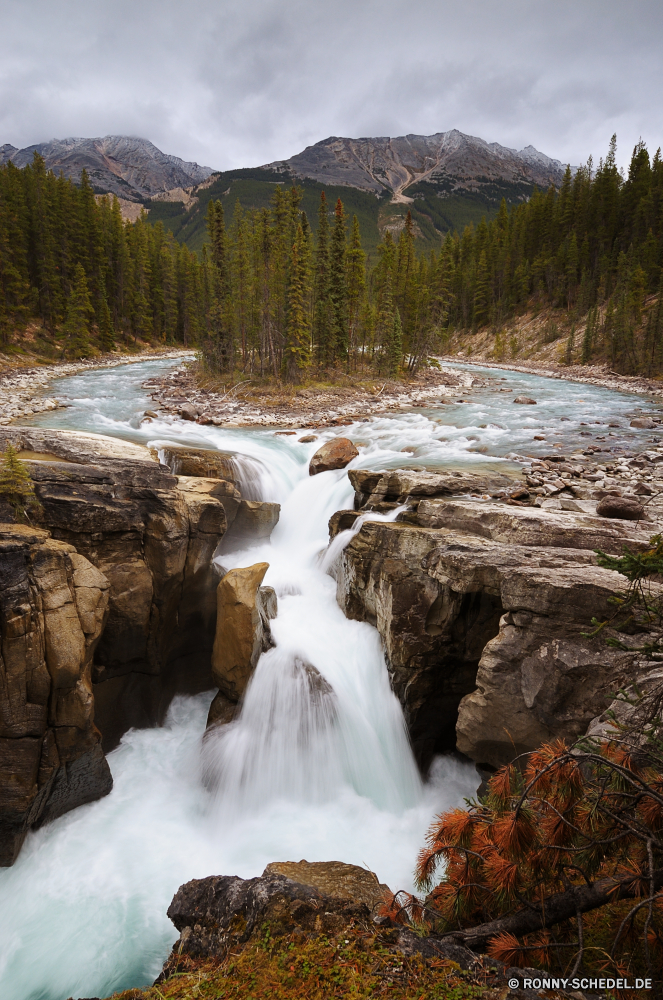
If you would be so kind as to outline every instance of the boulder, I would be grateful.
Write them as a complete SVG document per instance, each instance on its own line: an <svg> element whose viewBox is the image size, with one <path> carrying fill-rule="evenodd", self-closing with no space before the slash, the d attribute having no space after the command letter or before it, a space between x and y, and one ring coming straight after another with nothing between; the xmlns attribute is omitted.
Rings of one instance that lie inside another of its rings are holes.
<svg viewBox="0 0 663 1000"><path fill-rule="evenodd" d="M465 970L473 968L476 958L471 951L449 940L418 935L408 929L390 927L382 931L371 916L382 892L392 894L372 872L339 862L313 863L270 863L260 877L245 880L235 876L215 876L191 881L180 887L169 907L168 914L180 934L161 975L160 982L179 970L183 957L224 959L231 950L235 954L244 946L264 939L266 928L273 939L291 934L301 942L310 937L341 935L347 930L363 932L368 948L374 943L380 956L393 952L452 961Z"/></svg>
<svg viewBox="0 0 663 1000"><path fill-rule="evenodd" d="M226 480L236 485L239 479L239 475L233 454L210 449L199 449L172 445L166 442L155 442L150 449L150 453L155 460L160 462L164 465L174 474L180 476L193 476Z"/></svg>
<svg viewBox="0 0 663 1000"><path fill-rule="evenodd" d="M637 417L633 419L630 423L631 427L646 429L654 429L657 425L651 417L646 416L644 417Z"/></svg>
<svg viewBox="0 0 663 1000"><path fill-rule="evenodd" d="M301 885L312 886L325 896L342 899L350 899L364 903L371 909L383 902L386 897L393 894L389 886L380 883L375 873L365 868L336 861L330 862L309 862L304 860L297 862L274 862L267 865L262 875L281 875Z"/></svg>
<svg viewBox="0 0 663 1000"><path fill-rule="evenodd" d="M529 405L537 405L537 401L524 395L521 395L514 398L512 402L516 404Z"/></svg>
<svg viewBox="0 0 663 1000"><path fill-rule="evenodd" d="M280 513L280 505L276 503L265 501L240 500L238 504L231 528L224 539L222 552L242 549L269 540L271 534L279 519Z"/></svg>
<svg viewBox="0 0 663 1000"><path fill-rule="evenodd" d="M238 704L230 699L220 691L218 691L211 703L206 724L206 731L219 725L224 725L234 720L237 716L239 709Z"/></svg>
<svg viewBox="0 0 663 1000"><path fill-rule="evenodd" d="M201 412L198 407L191 403L187 403L179 408L179 416L185 420L195 421Z"/></svg>
<svg viewBox="0 0 663 1000"><path fill-rule="evenodd" d="M319 448L310 460L309 469L309 474L314 475L326 471L345 468L359 453L354 444L347 438L339 437L327 442Z"/></svg>
<svg viewBox="0 0 663 1000"><path fill-rule="evenodd" d="M596 512L600 517L633 521L640 521L645 515L645 509L643 505L636 500L627 497L619 496L606 496L597 504Z"/></svg>
<svg viewBox="0 0 663 1000"><path fill-rule="evenodd" d="M269 564L262 562L249 567L230 570L221 580L217 589L217 615L216 632L212 657L212 673L214 682L226 698L235 703L240 700L261 654L273 645L269 623L269 619L276 617L276 597L272 588L262 588L261 584Z"/></svg>
<svg viewBox="0 0 663 1000"><path fill-rule="evenodd" d="M0 527L0 692L0 866L13 864L28 830L77 806L108 794L113 783L100 743L100 733L95 726L91 674L93 656L107 618L109 595L109 580L69 544L53 539L47 530L4 523Z"/></svg>

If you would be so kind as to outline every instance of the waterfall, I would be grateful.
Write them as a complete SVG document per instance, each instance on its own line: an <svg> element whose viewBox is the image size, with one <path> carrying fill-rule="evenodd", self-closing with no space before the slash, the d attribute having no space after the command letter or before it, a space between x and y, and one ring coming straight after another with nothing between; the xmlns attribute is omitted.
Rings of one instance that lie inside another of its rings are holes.
<svg viewBox="0 0 663 1000"><path fill-rule="evenodd" d="M433 813L456 803L476 787L475 769L449 759L438 763L427 785L422 785L410 749L400 706L391 690L378 632L369 624L347 620L335 601L335 582L328 573L352 531L327 549L328 519L336 510L352 507L353 492L344 470L307 476L311 448L268 435L164 423L151 431L174 442L235 452L242 488L282 504L281 517L269 543L221 555L224 569L268 561L266 581L278 595L278 616L271 623L276 646L261 657L236 720L202 739L211 695L175 698L164 728L129 732L109 758L115 784L109 797L79 808L29 835L16 865L0 873L0 994L4 1000L52 1000L96 996L153 982L177 934L165 913L172 897L182 882L212 874L258 875L271 860L337 860L368 866L395 889L410 888L415 858Z"/></svg>

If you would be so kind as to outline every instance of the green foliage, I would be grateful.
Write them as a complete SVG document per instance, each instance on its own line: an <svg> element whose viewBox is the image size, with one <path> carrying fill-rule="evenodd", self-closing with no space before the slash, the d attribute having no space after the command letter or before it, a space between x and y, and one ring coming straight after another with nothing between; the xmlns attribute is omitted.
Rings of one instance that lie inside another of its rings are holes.
<svg viewBox="0 0 663 1000"><path fill-rule="evenodd" d="M597 550L597 561L599 566L616 571L626 577L628 584L627 588L610 599L615 611L611 617L601 622L593 617L594 636L606 628L617 633L641 634L643 638L641 645L634 647L633 643L627 645L612 633L606 640L609 645L623 649L637 649L650 655L663 653L663 587L660 582L663 574L663 536L658 534L651 537L647 550L632 552L625 548L621 557L614 557Z"/></svg>
<svg viewBox="0 0 663 1000"><path fill-rule="evenodd" d="M46 171L39 156L21 172L9 164L0 168L0 337L36 316L68 354L86 355L94 338L103 349L149 341L200 346L205 364L217 374L280 375L308 369L309 361L294 364L294 335L299 358L308 328L311 362L322 368L376 366L384 373L414 374L449 343L453 332L467 333L466 352L472 353L471 332L484 327L502 330L508 318L528 308L553 307L567 311L570 329L586 318L581 344L570 334L565 355L570 363L578 347L585 363L600 353L619 371L655 373L663 368L663 161L638 143L626 179L616 170L615 141L596 171L591 162L546 192L494 187L491 212L441 240L436 213L422 211L422 204L447 205L454 195L444 178L414 186L415 200L409 207L349 187L328 189L311 181L292 186L290 177L267 170L225 172L196 194L198 199L177 231L184 243L178 244L168 230L174 217L169 203L157 202L134 224L123 224L117 200L96 199L84 174L79 187ZM293 279L293 249L299 224L302 230L297 260L307 259L307 280ZM393 346L395 309L400 323L401 359L396 366ZM542 338L548 344L562 335L551 321ZM498 334L495 347L500 356L518 349L513 340L503 347ZM484 199L491 184L480 183Z"/></svg>
<svg viewBox="0 0 663 1000"><path fill-rule="evenodd" d="M13 445L8 444L2 456L0 467L0 499L4 499L12 508L17 521L29 520L28 510L40 508L40 503L35 495L34 486L29 471L25 463L20 460L17 452Z"/></svg>

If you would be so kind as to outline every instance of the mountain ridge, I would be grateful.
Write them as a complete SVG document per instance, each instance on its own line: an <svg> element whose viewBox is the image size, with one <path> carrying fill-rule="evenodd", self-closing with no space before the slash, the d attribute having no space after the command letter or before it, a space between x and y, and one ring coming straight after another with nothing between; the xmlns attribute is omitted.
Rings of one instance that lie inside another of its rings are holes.
<svg viewBox="0 0 663 1000"><path fill-rule="evenodd" d="M82 170L86 169L93 188L132 201L139 201L176 189L194 186L208 179L215 171L211 168L164 153L150 141L141 137L108 135L104 137L55 139L20 149L7 143L0 147L0 165L9 161L22 168L32 161L34 151L44 157L47 169L62 173L76 182L80 182Z"/></svg>
<svg viewBox="0 0 663 1000"><path fill-rule="evenodd" d="M565 168L561 162L550 157L530 145L521 150L516 150L453 130L426 136L412 134L396 137L366 137L355 139L332 136L313 145L285 160L272 161L261 168L308 178L324 183L350 186L380 194L384 191L391 191L397 199L413 184L427 182L451 191L472 190L497 180L512 183L526 183L544 186L561 183Z"/></svg>

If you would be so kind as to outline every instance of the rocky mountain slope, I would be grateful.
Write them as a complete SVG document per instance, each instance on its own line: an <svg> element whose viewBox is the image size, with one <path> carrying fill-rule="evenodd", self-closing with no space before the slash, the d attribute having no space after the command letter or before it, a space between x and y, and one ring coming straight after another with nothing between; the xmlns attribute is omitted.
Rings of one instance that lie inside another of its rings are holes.
<svg viewBox="0 0 663 1000"><path fill-rule="evenodd" d="M184 189L204 182L213 173L212 169L163 152L146 139L127 136L106 136L102 138L70 138L45 142L19 149L9 144L0 145L0 164L11 161L20 168L31 162L35 151L44 157L47 169L62 173L76 181L80 180L82 170L86 169L92 185L99 191L109 192L130 200L148 198L178 188Z"/></svg>
<svg viewBox="0 0 663 1000"><path fill-rule="evenodd" d="M494 181L533 184L545 187L561 182L564 170L563 164L530 146L518 151L454 130L427 136L414 135L355 139L331 137L307 148L289 159L266 164L264 168L316 180L326 184L345 185L377 193L387 190L398 196L413 184L425 181L449 192L459 189L476 190Z"/></svg>

